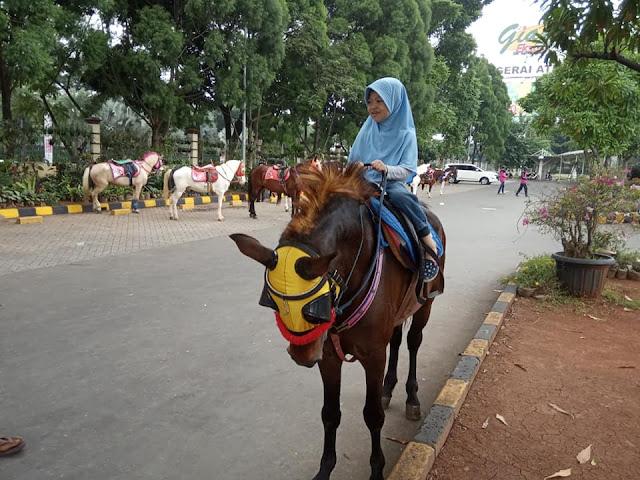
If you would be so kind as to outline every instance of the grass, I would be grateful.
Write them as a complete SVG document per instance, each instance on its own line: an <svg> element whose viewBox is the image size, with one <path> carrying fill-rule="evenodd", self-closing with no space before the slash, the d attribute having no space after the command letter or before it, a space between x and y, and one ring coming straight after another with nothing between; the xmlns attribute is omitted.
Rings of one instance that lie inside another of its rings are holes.
<svg viewBox="0 0 640 480"><path fill-rule="evenodd" d="M640 309L640 300L629 300L623 295L613 289L605 288L601 295L609 301L619 306L632 309Z"/></svg>

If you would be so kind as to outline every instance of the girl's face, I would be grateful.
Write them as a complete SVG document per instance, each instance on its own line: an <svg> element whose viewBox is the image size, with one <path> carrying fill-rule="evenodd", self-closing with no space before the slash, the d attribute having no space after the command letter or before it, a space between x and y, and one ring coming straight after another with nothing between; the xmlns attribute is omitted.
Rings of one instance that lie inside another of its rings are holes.
<svg viewBox="0 0 640 480"><path fill-rule="evenodd" d="M385 120L389 115L389 111L386 105L382 99L375 91L371 90L369 96L367 105L367 109L369 114L375 122L379 123Z"/></svg>

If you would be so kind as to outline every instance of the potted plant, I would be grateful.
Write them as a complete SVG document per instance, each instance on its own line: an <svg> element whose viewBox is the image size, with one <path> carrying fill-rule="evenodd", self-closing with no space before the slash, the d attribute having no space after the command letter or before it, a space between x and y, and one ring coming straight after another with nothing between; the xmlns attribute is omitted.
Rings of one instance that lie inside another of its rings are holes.
<svg viewBox="0 0 640 480"><path fill-rule="evenodd" d="M596 240L605 227L611 228L606 222L615 222L619 215L638 211L638 202L633 191L624 183L606 175L597 175L574 186L561 188L536 200L527 203L523 220L524 225L537 225L542 233L548 233L561 242L563 250L552 255L557 264L557 275L561 283L575 296L597 297L603 288L609 266L616 263L611 256L596 252ZM637 216L634 216L631 225L638 227Z"/></svg>

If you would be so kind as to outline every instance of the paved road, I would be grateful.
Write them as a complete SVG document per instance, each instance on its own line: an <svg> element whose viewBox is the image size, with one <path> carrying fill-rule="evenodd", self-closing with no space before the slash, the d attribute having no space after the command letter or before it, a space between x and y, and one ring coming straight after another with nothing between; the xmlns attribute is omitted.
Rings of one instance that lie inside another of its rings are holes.
<svg viewBox="0 0 640 480"><path fill-rule="evenodd" d="M22 455L0 459L0 479L44 479L286 479L311 478L317 469L322 447L320 374L292 364L269 311L256 305L262 283L260 266L238 253L228 233L247 232L273 247L289 216L280 207L266 203L257 205L259 221L249 220L246 207L224 207L225 223L216 222L213 207L207 205L182 214L181 222L169 222L167 208L145 209L140 215L119 216L84 214L47 217L40 225L0 224L0 434L22 434L29 445ZM498 296L499 279L510 272L521 259L518 252L537 253L557 249L553 242L530 231L523 235L516 230L524 199L496 195L494 186L457 185L429 201L444 223L448 237L446 293L436 300L419 359L420 399L425 413L463 350ZM338 433L339 457L333 480L364 480L368 478L369 438L362 417L364 382L362 369L356 363L343 368L343 421ZM404 388L400 384L383 430L383 436L411 440L418 425L404 420ZM400 454L402 445L389 439L384 441L388 473ZM401 357L401 372L406 372L406 356Z"/></svg>

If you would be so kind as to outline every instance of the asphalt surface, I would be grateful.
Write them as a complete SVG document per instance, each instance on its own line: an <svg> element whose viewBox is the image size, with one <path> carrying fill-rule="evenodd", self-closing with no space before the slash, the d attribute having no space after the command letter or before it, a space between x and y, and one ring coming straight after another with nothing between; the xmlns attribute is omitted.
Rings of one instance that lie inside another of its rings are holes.
<svg viewBox="0 0 640 480"><path fill-rule="evenodd" d="M287 344L277 330L271 312L256 304L262 287L262 267L239 253L228 235L242 231L273 247L289 218L280 205L257 203L258 220L250 220L245 202L242 206L223 206L224 222L217 222L213 205L182 212L180 222L168 221L168 207L146 209L139 215L80 214L47 216L42 224L18 225L9 220L0 223L0 435L22 435L28 443L24 452L0 459L0 479L288 479L311 478L316 473L322 450L322 387L319 372L296 366L285 352ZM507 183L507 195L496 196L497 186L454 185L430 199L420 192L442 220L448 237L445 293L435 301L419 359L418 376L424 415L463 351L497 298L502 287L499 281L523 259L519 252L531 254L560 250L556 242L533 231L517 231L525 199L513 197L517 183ZM332 480L366 480L369 476L369 435L362 419L365 386L362 368L357 363L343 366L342 423L338 431L338 462ZM383 430L384 437L410 441L420 424L404 419L404 384L400 379ZM389 473L402 452L403 444L386 438L383 442ZM398 375L406 376L406 352L403 348ZM531 182L530 194L549 185Z"/></svg>

